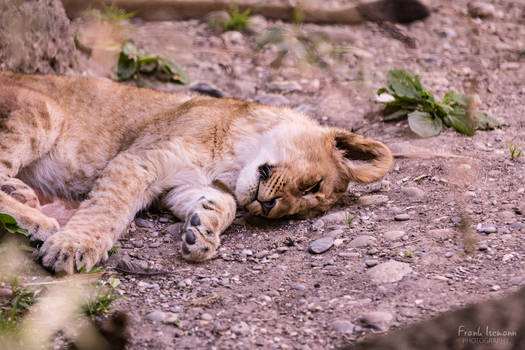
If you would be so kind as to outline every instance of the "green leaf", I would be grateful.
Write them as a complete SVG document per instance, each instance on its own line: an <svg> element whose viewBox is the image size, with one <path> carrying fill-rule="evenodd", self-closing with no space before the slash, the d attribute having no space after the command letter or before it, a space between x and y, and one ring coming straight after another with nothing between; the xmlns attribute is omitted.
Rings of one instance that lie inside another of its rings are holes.
<svg viewBox="0 0 525 350"><path fill-rule="evenodd" d="M465 134L472 137L475 133L475 131L472 127L465 114L459 114L454 111L444 116L443 121L447 126L452 127L459 132Z"/></svg>
<svg viewBox="0 0 525 350"><path fill-rule="evenodd" d="M188 84L190 81L186 74L174 61L164 58L160 58L158 62L159 62L159 69L161 76L165 75L169 78L166 80L170 80L182 84Z"/></svg>
<svg viewBox="0 0 525 350"><path fill-rule="evenodd" d="M504 124L500 122L486 113L482 112L479 112L476 116L475 124L475 128L478 130L491 130L495 128L503 126Z"/></svg>
<svg viewBox="0 0 525 350"><path fill-rule="evenodd" d="M401 110L398 110L385 116L383 120L386 121L393 121L398 120L412 112L412 111L404 109L399 109Z"/></svg>
<svg viewBox="0 0 525 350"><path fill-rule="evenodd" d="M139 54L139 52L134 42L130 40L126 40L123 44L122 49L121 51L127 56L131 58L137 58L137 57Z"/></svg>
<svg viewBox="0 0 525 350"><path fill-rule="evenodd" d="M119 81L127 80L133 77L138 69L138 64L136 58L133 58L127 55L123 52L121 52L119 57L117 69L117 76Z"/></svg>
<svg viewBox="0 0 525 350"><path fill-rule="evenodd" d="M423 89L418 76L408 71L402 70L390 70L387 75L388 92L396 97L410 101L416 102L422 99L422 91Z"/></svg>
<svg viewBox="0 0 525 350"><path fill-rule="evenodd" d="M430 137L438 135L442 129L442 123L441 119L432 117L429 113L419 111L415 111L408 114L408 122L411 130L418 135L422 137Z"/></svg>
<svg viewBox="0 0 525 350"><path fill-rule="evenodd" d="M118 278L110 277L107 281L109 285L113 288L114 288L118 287L121 283L121 282Z"/></svg>
<svg viewBox="0 0 525 350"><path fill-rule="evenodd" d="M19 227L18 224L14 218L10 215L4 213L0 213L0 231L3 231L11 233L16 233L24 235L25 237L29 237L29 234L27 230Z"/></svg>

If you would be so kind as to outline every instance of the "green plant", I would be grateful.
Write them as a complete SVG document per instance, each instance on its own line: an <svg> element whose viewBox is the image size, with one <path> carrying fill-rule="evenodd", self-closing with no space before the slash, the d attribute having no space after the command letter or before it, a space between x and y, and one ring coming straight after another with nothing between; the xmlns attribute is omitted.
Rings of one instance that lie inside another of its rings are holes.
<svg viewBox="0 0 525 350"><path fill-rule="evenodd" d="M151 55L150 53L138 49L132 40L126 40L123 44L119 57L117 71L117 76L119 81L127 80L132 78L137 74L154 74L157 79L167 81L185 84L189 83L189 79L182 69L173 61L164 57Z"/></svg>
<svg viewBox="0 0 525 350"><path fill-rule="evenodd" d="M13 279L11 282L12 297L0 304L0 332L11 331L16 330L20 320L30 307L35 303L36 299L33 291L19 287L17 279Z"/></svg>
<svg viewBox="0 0 525 350"><path fill-rule="evenodd" d="M16 221L13 217L9 215L4 213L0 213L0 234L2 231L6 232L20 234L26 237L29 237L28 231L25 229L19 227L17 222Z"/></svg>
<svg viewBox="0 0 525 350"><path fill-rule="evenodd" d="M408 252L403 255L407 258L414 258L415 256L415 254L411 252Z"/></svg>
<svg viewBox="0 0 525 350"><path fill-rule="evenodd" d="M121 297L116 291L116 287L120 284L120 280L116 278L109 278L106 283L100 281L95 284L92 289L88 296L87 302L82 308L83 312L92 317L97 316L108 314L112 303Z"/></svg>
<svg viewBox="0 0 525 350"><path fill-rule="evenodd" d="M118 252L119 247L117 246L113 246L108 252L108 256L110 256Z"/></svg>
<svg viewBox="0 0 525 350"><path fill-rule="evenodd" d="M516 145L512 142L511 142L509 146L509 150L511 158L511 160L515 160L521 157L522 155L522 149Z"/></svg>
<svg viewBox="0 0 525 350"><path fill-rule="evenodd" d="M250 14L251 10L249 8L242 12L239 11L238 7L234 6L230 6L229 17L227 20L215 20L211 23L220 27L226 31L240 31L244 30L248 27L250 19Z"/></svg>
<svg viewBox="0 0 525 350"><path fill-rule="evenodd" d="M459 132L470 136L474 135L475 130L482 130L493 129L502 125L499 121L485 113L477 111L473 108L474 102L466 95L451 91L447 92L442 101L437 101L431 92L423 87L418 76L409 71L398 69L389 71L387 75L387 87L379 89L377 93L379 95L386 93L393 97L392 101L384 102L387 114L384 121L396 120L407 115L410 129L421 137L429 137L438 135L441 131L444 124L455 129Z"/></svg>
<svg viewBox="0 0 525 350"><path fill-rule="evenodd" d="M349 209L345 211L345 216L347 224L350 229L353 227L353 221L356 217L356 215L352 215L350 210Z"/></svg>
<svg viewBox="0 0 525 350"><path fill-rule="evenodd" d="M95 9L91 7L88 7L84 14L86 17L90 17L100 21L106 21L115 23L132 18L135 14L135 12L127 12L126 10L122 9L112 3L111 5L105 5L100 9Z"/></svg>

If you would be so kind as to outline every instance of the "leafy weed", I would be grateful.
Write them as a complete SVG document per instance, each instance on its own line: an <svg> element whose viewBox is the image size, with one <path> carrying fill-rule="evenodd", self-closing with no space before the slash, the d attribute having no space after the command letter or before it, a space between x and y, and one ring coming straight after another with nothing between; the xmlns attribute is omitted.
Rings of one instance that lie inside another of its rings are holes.
<svg viewBox="0 0 525 350"><path fill-rule="evenodd" d="M455 129L459 132L473 137L475 130L490 130L503 125L496 119L483 112L476 111L471 108L474 103L469 96L452 91L447 92L442 101L437 101L431 92L424 88L418 76L409 71L398 69L389 71L387 75L387 87L379 89L376 94L380 95L386 93L394 98L390 101L384 102L386 115L384 121L392 121L407 116L410 129L421 137L429 137L438 135L441 131L444 124Z"/></svg>
<svg viewBox="0 0 525 350"><path fill-rule="evenodd" d="M522 156L522 149L512 142L511 142L509 146L509 149L511 160L516 160Z"/></svg>
<svg viewBox="0 0 525 350"><path fill-rule="evenodd" d="M89 295L86 303L82 309L86 314L92 317L96 316L105 315L109 313L112 302L122 297L116 292L116 287L120 284L120 280L116 278L109 278L106 283L99 282L94 285L92 290Z"/></svg>

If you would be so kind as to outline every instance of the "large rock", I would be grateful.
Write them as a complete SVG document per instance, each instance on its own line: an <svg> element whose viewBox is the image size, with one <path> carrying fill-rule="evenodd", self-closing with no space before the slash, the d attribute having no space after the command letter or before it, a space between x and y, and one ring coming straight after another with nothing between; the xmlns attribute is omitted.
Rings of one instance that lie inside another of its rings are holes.
<svg viewBox="0 0 525 350"><path fill-rule="evenodd" d="M412 271L408 263L406 263L395 261L388 261L388 262L380 264L374 267L370 268L367 272L372 281L378 284L389 283L400 281L401 279Z"/></svg>
<svg viewBox="0 0 525 350"><path fill-rule="evenodd" d="M66 73L76 66L76 54L70 22L66 16L61 0L5 0L0 2L0 70L5 70L28 73Z"/></svg>

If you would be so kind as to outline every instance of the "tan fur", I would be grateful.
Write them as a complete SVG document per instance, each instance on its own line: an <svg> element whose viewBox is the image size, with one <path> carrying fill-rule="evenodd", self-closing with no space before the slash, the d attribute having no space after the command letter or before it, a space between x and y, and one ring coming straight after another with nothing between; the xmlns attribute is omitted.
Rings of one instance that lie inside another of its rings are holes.
<svg viewBox="0 0 525 350"><path fill-rule="evenodd" d="M30 76L2 72L0 76L0 187L7 186L0 193L0 211L13 215L30 233L31 239L43 241L40 253L43 264L55 270L71 273L84 267L88 269L107 257L107 252L138 211L161 194L164 203L176 216L185 221L182 246L183 258L193 261L206 260L213 255L220 243L219 236L234 220L237 204L254 214L272 218L294 215L311 216L326 210L346 191L349 181L368 182L377 180L386 174L392 163L390 151L382 143L339 129L324 127L305 116L289 109L264 106L237 100L187 96L137 88L102 80L53 76ZM41 212L38 201L30 205L27 185L47 196L57 196L67 200L82 200L78 210L64 226ZM26 200L17 200L16 193L22 193Z"/></svg>

